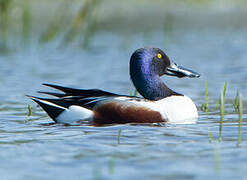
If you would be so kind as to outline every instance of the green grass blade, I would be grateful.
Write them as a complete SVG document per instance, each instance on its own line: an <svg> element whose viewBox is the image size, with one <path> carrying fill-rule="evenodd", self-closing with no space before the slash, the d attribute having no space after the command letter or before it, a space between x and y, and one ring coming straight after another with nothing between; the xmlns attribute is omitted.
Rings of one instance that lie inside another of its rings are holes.
<svg viewBox="0 0 247 180"><path fill-rule="evenodd" d="M129 96L137 96L138 94L138 92L135 88L134 93L132 93L134 92L130 90L129 92Z"/></svg>
<svg viewBox="0 0 247 180"><path fill-rule="evenodd" d="M9 21L11 10L10 6L12 2L12 0L0 0L0 52L4 52L8 51L8 45L9 27Z"/></svg>
<svg viewBox="0 0 247 180"><path fill-rule="evenodd" d="M204 111L205 107L204 108L204 104L201 104L201 108L200 106L201 111Z"/></svg>
<svg viewBox="0 0 247 180"><path fill-rule="evenodd" d="M138 94L138 92L135 88L134 95L135 96L139 95Z"/></svg>
<svg viewBox="0 0 247 180"><path fill-rule="evenodd" d="M219 100L216 100L216 110L218 110L219 106Z"/></svg>
<svg viewBox="0 0 247 180"><path fill-rule="evenodd" d="M28 109L27 115L25 121L25 123L28 122L28 118L32 115L32 110L30 105L28 104L27 110Z"/></svg>
<svg viewBox="0 0 247 180"><path fill-rule="evenodd" d="M223 124L224 110L224 95L225 94L221 93L220 100L220 118L219 133L219 138L218 139L220 143L222 140L222 130Z"/></svg>
<svg viewBox="0 0 247 180"><path fill-rule="evenodd" d="M32 110L30 105L28 105L28 112L27 117L31 116L32 114Z"/></svg>
<svg viewBox="0 0 247 180"><path fill-rule="evenodd" d="M122 131L121 128L118 133L118 144L120 144L120 139Z"/></svg>
<svg viewBox="0 0 247 180"><path fill-rule="evenodd" d="M225 112L224 108L225 104L226 89L227 87L227 80L224 85L223 93L221 93L220 100L220 119L219 134L219 139L218 139L220 143L222 140L222 134L223 120Z"/></svg>
<svg viewBox="0 0 247 180"><path fill-rule="evenodd" d="M206 79L205 82L205 102L206 100L204 108L205 112L208 112L209 103L208 92L208 84Z"/></svg>
<svg viewBox="0 0 247 180"><path fill-rule="evenodd" d="M114 158L111 158L109 162L109 172L110 174L114 174L115 165L115 161Z"/></svg>
<svg viewBox="0 0 247 180"><path fill-rule="evenodd" d="M225 81L223 91L223 102L225 106L225 102L226 98L225 99L226 95L227 83L227 81Z"/></svg>
<svg viewBox="0 0 247 180"><path fill-rule="evenodd" d="M129 96L132 96L132 92L133 91L129 90Z"/></svg>
<svg viewBox="0 0 247 180"><path fill-rule="evenodd" d="M242 125L242 121L243 107L242 96L243 95L239 94L239 102L238 109L239 115L238 130L238 144L240 144L242 140L241 133Z"/></svg>
<svg viewBox="0 0 247 180"><path fill-rule="evenodd" d="M225 81L223 92L223 95L225 101L226 91L227 85L227 81Z"/></svg>
<svg viewBox="0 0 247 180"><path fill-rule="evenodd" d="M239 107L238 108L239 104L239 92L238 89L235 97L234 104L233 105L236 113L238 113Z"/></svg>
<svg viewBox="0 0 247 180"><path fill-rule="evenodd" d="M212 133L211 131L208 131L209 141L211 144L213 142L213 138Z"/></svg>
<svg viewBox="0 0 247 180"><path fill-rule="evenodd" d="M26 46L28 42L31 28L31 17L32 17L29 5L30 4L28 0L24 0L23 2L23 6L22 21L22 28L23 38L24 46Z"/></svg>

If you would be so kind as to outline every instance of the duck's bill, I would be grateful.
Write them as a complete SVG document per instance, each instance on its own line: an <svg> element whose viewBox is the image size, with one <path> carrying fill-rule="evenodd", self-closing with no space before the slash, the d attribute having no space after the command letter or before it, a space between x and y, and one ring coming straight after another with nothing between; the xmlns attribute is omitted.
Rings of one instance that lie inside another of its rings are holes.
<svg viewBox="0 0 247 180"><path fill-rule="evenodd" d="M175 63L171 63L171 64L167 69L166 73L164 74L171 76L175 76L181 78L186 77L195 78L199 78L200 76L200 74L188 69L181 66L179 66Z"/></svg>

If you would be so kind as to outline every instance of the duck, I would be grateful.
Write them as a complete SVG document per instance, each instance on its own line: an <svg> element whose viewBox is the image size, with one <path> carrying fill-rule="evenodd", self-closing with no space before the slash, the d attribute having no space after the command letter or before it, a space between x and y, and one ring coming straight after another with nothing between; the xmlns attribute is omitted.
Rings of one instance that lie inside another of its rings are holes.
<svg viewBox="0 0 247 180"><path fill-rule="evenodd" d="M168 123L181 124L196 123L198 116L197 108L193 101L187 96L176 92L171 89L162 81L161 76L165 75L170 76L174 76L180 78L186 77L193 78L197 78L201 76L196 72L178 65L174 62L170 60L166 54L161 49L153 47L145 47L136 50L131 56L129 66L129 74L132 82L136 89L142 97L117 94L99 89L80 89L45 83L43 85L57 90L56 92L42 91L37 91L40 93L52 96L52 98L46 98L34 96L27 96L38 104L48 115L55 123L72 124L87 124L99 126L103 125L120 124L132 123L136 124L147 123Z"/></svg>

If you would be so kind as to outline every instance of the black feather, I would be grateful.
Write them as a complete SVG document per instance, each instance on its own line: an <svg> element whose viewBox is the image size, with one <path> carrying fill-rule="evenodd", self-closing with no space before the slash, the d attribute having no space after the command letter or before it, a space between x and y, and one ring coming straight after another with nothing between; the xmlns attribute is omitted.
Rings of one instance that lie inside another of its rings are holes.
<svg viewBox="0 0 247 180"><path fill-rule="evenodd" d="M68 96L70 95L75 96L87 97L96 96L94 97L101 96L120 96L120 95L112 93L98 89L78 89L65 87L57 85L50 84L44 83L43 85L54 88L55 89L59 90L65 93L67 97Z"/></svg>
<svg viewBox="0 0 247 180"><path fill-rule="evenodd" d="M123 96L125 95L120 95L112 93L98 89L78 89L65 87L57 85L49 84L44 83L43 85L62 91L63 93L50 92L42 91L37 91L40 93L49 95L57 97L58 98L43 98L31 96L28 96L31 98L36 102L47 112L49 116L53 118L59 114L63 110L58 110L60 108L56 107L52 107L52 105L49 105L49 103L60 106L63 108L68 108L72 105L75 105L83 107L88 109L93 110L93 109L97 103L106 99L109 97L116 97ZM46 104L39 100L43 100L49 102L48 104ZM136 98L138 97L131 96L124 96L126 97L131 97ZM55 112L57 109L59 113L55 113Z"/></svg>
<svg viewBox="0 0 247 180"><path fill-rule="evenodd" d="M64 94L60 93L49 92L43 91L38 91L38 93L45 94L57 97L61 98L62 97L66 96L66 94L62 93Z"/></svg>
<svg viewBox="0 0 247 180"><path fill-rule="evenodd" d="M65 110L64 107L63 107L59 105L58 104L62 104L58 102L59 103L56 104L52 102L56 102L51 99L39 98L40 97L31 96L27 96L30 98L42 107L43 110L47 112L46 113L56 122L56 118ZM43 102L44 100L45 101L50 102L48 103ZM51 105L53 104L54 104L55 105ZM54 106L57 105L59 106ZM50 103L51 103L50 105L49 103Z"/></svg>

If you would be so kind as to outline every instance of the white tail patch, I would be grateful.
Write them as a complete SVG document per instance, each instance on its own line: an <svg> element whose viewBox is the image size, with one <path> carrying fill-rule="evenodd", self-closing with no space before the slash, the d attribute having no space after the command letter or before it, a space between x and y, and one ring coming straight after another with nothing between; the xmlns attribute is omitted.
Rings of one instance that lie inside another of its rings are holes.
<svg viewBox="0 0 247 180"><path fill-rule="evenodd" d="M62 112L56 119L57 122L62 123L71 124L79 122L77 121L88 120L92 120L93 118L93 113L92 111L87 109L80 106L72 105L67 109Z"/></svg>

